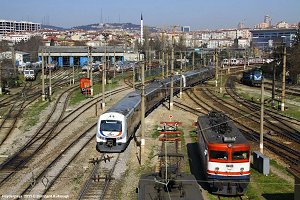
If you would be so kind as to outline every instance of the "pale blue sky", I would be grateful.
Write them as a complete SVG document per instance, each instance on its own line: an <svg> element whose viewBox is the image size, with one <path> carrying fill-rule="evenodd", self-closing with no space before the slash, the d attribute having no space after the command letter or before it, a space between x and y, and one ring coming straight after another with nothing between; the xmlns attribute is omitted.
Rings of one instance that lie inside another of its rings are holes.
<svg viewBox="0 0 300 200"><path fill-rule="evenodd" d="M194 30L201 29L235 28L240 21L244 21L247 27L251 27L263 21L265 15L271 15L273 24L283 20L289 23L295 23L300 21L300 0L151 0L71 0L1 0L0 13L0 19L15 20L27 20L40 23L44 21L48 22L52 25L67 27L101 22L101 9L102 11L102 22L120 22L130 22L139 24L141 11L143 13L145 25L153 26L188 25Z"/></svg>

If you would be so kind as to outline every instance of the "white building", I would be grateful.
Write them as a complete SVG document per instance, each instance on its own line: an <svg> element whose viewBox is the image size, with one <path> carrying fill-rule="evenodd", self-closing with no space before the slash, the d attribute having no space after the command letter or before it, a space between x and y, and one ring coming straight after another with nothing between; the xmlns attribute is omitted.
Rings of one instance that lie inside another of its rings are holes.
<svg viewBox="0 0 300 200"><path fill-rule="evenodd" d="M15 51L15 57L17 65L20 65L30 61L30 54L26 52L19 51ZM11 60L12 58L12 53L11 51L8 51L0 53L0 60L6 59Z"/></svg>
<svg viewBox="0 0 300 200"><path fill-rule="evenodd" d="M278 22L276 26L276 28L280 29L283 28L289 28L289 24L287 22L283 21L279 22Z"/></svg>
<svg viewBox="0 0 300 200"><path fill-rule="evenodd" d="M26 41L30 39L33 35L31 34L26 33L22 34L19 34L15 33L17 34L12 34L0 35L0 41L4 40L14 43L12 44L19 43L21 41Z"/></svg>
<svg viewBox="0 0 300 200"><path fill-rule="evenodd" d="M33 31L37 31L41 29L41 23L37 23L22 21L18 22L16 21L4 20L0 20L0 35L3 34L5 34L13 32Z"/></svg>

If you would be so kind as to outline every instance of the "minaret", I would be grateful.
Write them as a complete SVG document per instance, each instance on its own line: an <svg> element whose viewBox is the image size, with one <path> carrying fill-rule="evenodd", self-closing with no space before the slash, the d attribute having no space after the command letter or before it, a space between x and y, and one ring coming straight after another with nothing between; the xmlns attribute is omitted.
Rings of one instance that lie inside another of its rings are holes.
<svg viewBox="0 0 300 200"><path fill-rule="evenodd" d="M143 44L143 17L141 12L141 37L140 40L142 46Z"/></svg>

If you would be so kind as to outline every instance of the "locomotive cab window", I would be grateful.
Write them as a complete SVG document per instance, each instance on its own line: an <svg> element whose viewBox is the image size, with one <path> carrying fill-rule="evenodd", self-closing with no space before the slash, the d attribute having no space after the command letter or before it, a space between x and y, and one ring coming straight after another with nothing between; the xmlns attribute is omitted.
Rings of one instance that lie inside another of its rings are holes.
<svg viewBox="0 0 300 200"><path fill-rule="evenodd" d="M111 120L102 120L100 126L100 131L115 131L119 132L122 131L122 123L121 121Z"/></svg>
<svg viewBox="0 0 300 200"><path fill-rule="evenodd" d="M228 158L228 152L224 151L222 151L210 150L210 158L212 159L223 160L227 160Z"/></svg>
<svg viewBox="0 0 300 200"><path fill-rule="evenodd" d="M247 151L235 151L233 152L232 153L232 160L245 160L247 159L248 161L249 157L249 152Z"/></svg>

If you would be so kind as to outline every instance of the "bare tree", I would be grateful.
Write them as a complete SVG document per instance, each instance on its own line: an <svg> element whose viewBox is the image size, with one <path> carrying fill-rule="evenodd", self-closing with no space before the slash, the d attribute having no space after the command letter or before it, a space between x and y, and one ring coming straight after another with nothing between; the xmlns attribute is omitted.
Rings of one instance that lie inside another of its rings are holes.
<svg viewBox="0 0 300 200"><path fill-rule="evenodd" d="M30 60L33 61L37 61L38 59L38 48L43 45L42 40L42 38L38 36L34 36L36 37L32 37L27 41L22 41L20 42L15 45L15 50L23 51L26 52L30 53Z"/></svg>

